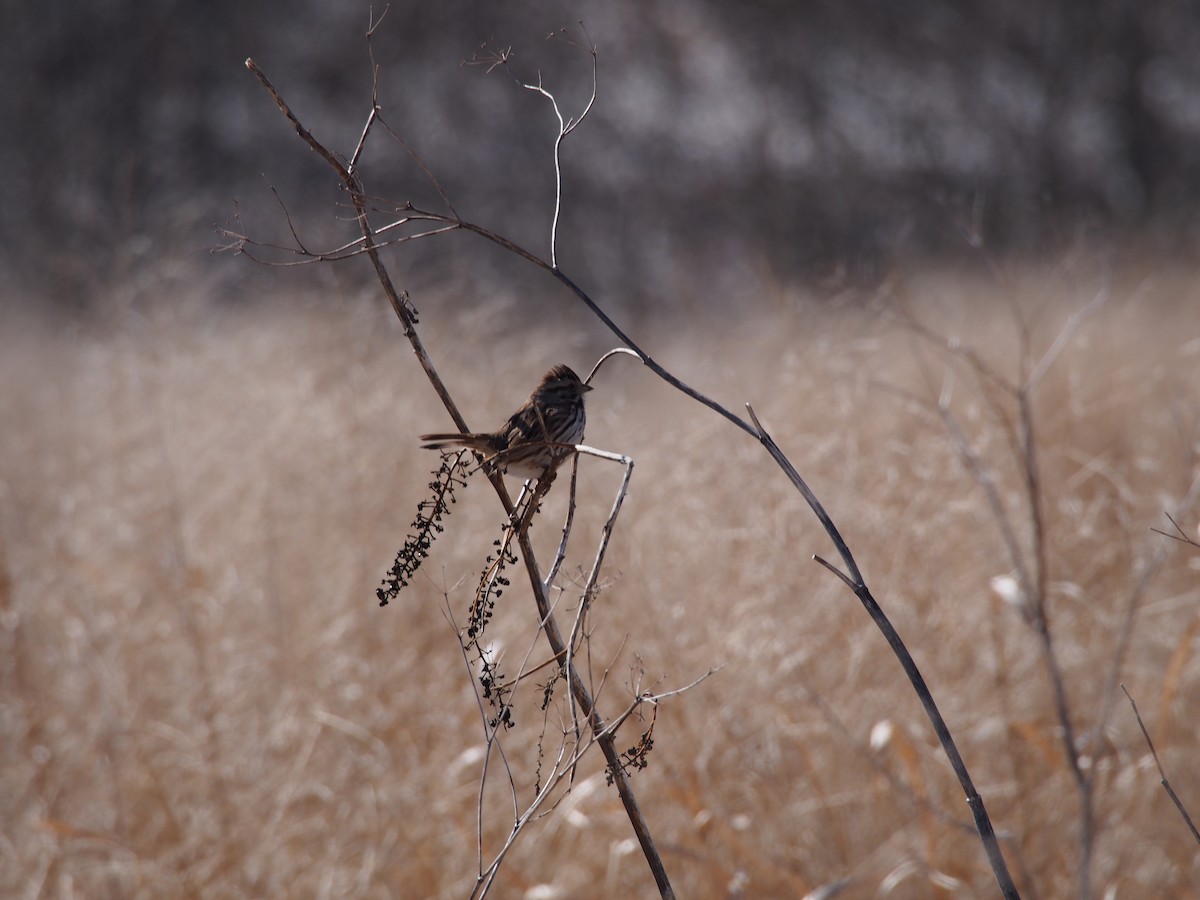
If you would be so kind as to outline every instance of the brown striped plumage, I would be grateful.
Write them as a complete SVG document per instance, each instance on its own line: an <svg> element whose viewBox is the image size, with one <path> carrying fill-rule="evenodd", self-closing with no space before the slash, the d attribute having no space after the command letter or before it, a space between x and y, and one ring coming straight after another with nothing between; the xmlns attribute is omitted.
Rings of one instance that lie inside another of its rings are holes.
<svg viewBox="0 0 1200 900"><path fill-rule="evenodd" d="M581 381L576 373L565 365L558 365L548 371L526 401L499 430L492 433L454 433L421 435L424 449L463 447L479 451L485 455L484 470L507 471L525 478L538 478L549 468L556 468L571 454L570 445L578 444L583 438L585 419L583 394L593 389Z"/></svg>

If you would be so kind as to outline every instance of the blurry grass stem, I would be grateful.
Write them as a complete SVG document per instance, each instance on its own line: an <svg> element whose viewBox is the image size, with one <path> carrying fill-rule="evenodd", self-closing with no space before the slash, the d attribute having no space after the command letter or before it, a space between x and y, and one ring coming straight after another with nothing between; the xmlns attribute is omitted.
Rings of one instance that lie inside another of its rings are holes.
<svg viewBox="0 0 1200 900"><path fill-rule="evenodd" d="M962 424L951 408L956 371L948 365L937 390L932 373L922 360L922 370L929 394L938 396L934 409L951 438L965 469L983 493L1015 576L1021 615L1036 633L1049 681L1063 755L1079 798L1078 896L1083 900L1091 898L1091 870L1096 837L1095 782L1084 758L1095 751L1088 741L1099 741L1107 728L1121 669L1131 641L1136 613L1150 584L1166 557L1165 548L1157 548L1142 568L1127 598L1114 653L1104 680L1098 714L1084 741L1075 722L1048 608L1048 586L1050 582L1049 547L1044 510L1050 501L1040 474L1038 431L1039 423L1033 412L1034 397L1045 377L1083 325L1106 304L1111 292L1107 278L1091 299L1068 317L1043 354L1035 359L1032 327L1014 303L1010 308L1018 340L1018 380L1011 379L984 361L978 352L906 316L904 326L961 363L975 380L975 392L1008 440L1012 463L1022 484L1021 503L1015 512L1003 502L996 466L975 450ZM1200 477L1196 478L1180 505L1189 510L1200 496ZM1008 410L1015 410L1015 424Z"/></svg>

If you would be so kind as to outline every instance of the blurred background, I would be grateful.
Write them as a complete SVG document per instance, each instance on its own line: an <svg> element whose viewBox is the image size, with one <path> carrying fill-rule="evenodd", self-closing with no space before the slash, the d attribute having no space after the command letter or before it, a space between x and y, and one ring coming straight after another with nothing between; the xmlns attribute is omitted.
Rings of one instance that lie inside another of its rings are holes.
<svg viewBox="0 0 1200 900"><path fill-rule="evenodd" d="M1195 252L1200 165L1200 8L1189 2L992 2L644 3L621 0L604 4L393 3L375 44L384 110L389 122L427 159L464 214L544 251L551 182L547 159L555 125L546 101L516 88L508 73L459 63L511 47L511 74L529 82L541 75L569 116L583 109L592 77L579 19L599 49L600 102L565 152L564 261L581 281L634 305L703 289L751 291L801 277L879 279L896 260L957 258L982 241L996 254L1048 256L1084 240L1172 255ZM96 286L162 255L199 256L217 242L211 228L231 220L235 197L255 224L278 219L268 181L296 212L325 211L338 197L330 174L300 145L241 62L254 56L316 134L348 154L368 111L370 72L363 36L371 8L365 3L106 2L74 7L13 7L5 16L0 162L6 175L0 221L5 273L27 287L5 295L87 305ZM414 170L389 146L376 161L371 188L394 199L430 200ZM486 257L474 277L489 277Z"/></svg>
<svg viewBox="0 0 1200 900"><path fill-rule="evenodd" d="M598 47L598 102L564 147L561 266L669 370L736 412L753 407L834 517L929 683L983 794L1024 897L1189 897L1200 890L1200 861L1118 686L1135 695L1178 795L1200 811L1200 552L1151 529L1196 536L1200 461L1200 282L1196 269L1200 163L1200 6L1193 2L667 2L394 2L373 41L384 120L426 160L463 216L548 256L556 122L547 101L514 81L542 82L575 117L593 90L588 38ZM276 244L292 241L276 190L307 246L332 247L358 236L335 177L295 135L242 62L252 56L307 126L332 149L351 153L370 108L367 2L6 3L0 58L0 896L72 898L465 897L506 838L571 720L568 705L524 681L504 747L516 801L494 754L486 778L478 686L456 638L503 517L488 487L472 480L414 583L383 610L374 598L438 465L415 436L449 426L366 262L272 269L215 249L224 225ZM586 659L610 717L642 690L674 690L720 667L696 688L659 705L649 766L633 782L681 897L789 896L992 898L997 891L944 755L885 643L843 585L809 558L831 554L827 537L755 441L622 356L601 370L588 397L588 442L638 461L590 614ZM555 362L586 372L615 338L545 273L465 233L389 249L390 274L421 311L420 334L471 425L497 426ZM595 753L505 858L495 897L647 897L652 883ZM586 459L559 609L571 617L621 473ZM440 203L418 166L379 128L363 162L377 206ZM532 605L515 578L486 634L506 674L547 659ZM1014 574L1039 567L1054 653L1038 638ZM558 483L532 533L540 557L553 551L567 501ZM648 720L632 717L618 737L633 747Z"/></svg>

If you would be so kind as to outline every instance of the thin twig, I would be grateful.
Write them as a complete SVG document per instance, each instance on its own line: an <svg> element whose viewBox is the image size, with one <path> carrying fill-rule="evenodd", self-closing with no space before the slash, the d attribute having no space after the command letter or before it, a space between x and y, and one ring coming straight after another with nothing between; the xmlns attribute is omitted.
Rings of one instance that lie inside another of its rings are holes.
<svg viewBox="0 0 1200 900"><path fill-rule="evenodd" d="M554 581L565 558L567 545L573 524L576 507L576 494L579 458L579 454L573 454L572 460L567 512L558 547L544 582L544 587L548 590Z"/></svg>
<svg viewBox="0 0 1200 900"><path fill-rule="evenodd" d="M828 570L836 576L848 587L852 590L856 590L857 586L851 578L835 566L819 555L814 555L813 560Z"/></svg>
<svg viewBox="0 0 1200 900"><path fill-rule="evenodd" d="M296 245L303 253L307 255L308 251L301 240L292 219L290 215L290 211L274 185L269 184L268 186L281 209L283 213L290 232Z"/></svg>
<svg viewBox="0 0 1200 900"><path fill-rule="evenodd" d="M592 380L606 361L617 355L630 355L642 362L641 356L628 348L620 347L608 351L595 363L592 369L584 380L584 384L590 384Z"/></svg>
<svg viewBox="0 0 1200 900"><path fill-rule="evenodd" d="M757 428L760 441L806 498L838 548L849 573L849 578L818 557L819 562L839 575L851 588L891 647L919 698L964 792L975 821L975 825L1002 893L1007 899L1019 896L1006 864L982 797L976 789L951 733L942 716L923 677L902 639L866 585L848 547L823 508L770 435L763 427L751 407L747 404L748 411Z"/></svg>
<svg viewBox="0 0 1200 900"><path fill-rule="evenodd" d="M1153 532L1176 541L1192 546L1200 547L1200 543L1191 538L1170 513L1164 513L1178 534L1169 533L1153 527L1149 528Z"/></svg>
<svg viewBox="0 0 1200 900"><path fill-rule="evenodd" d="M991 473L971 446L965 432L947 404L938 400L936 410L944 426L951 437L961 460L983 493L1008 555L1008 560L1014 571L1021 591L1024 613L1030 614L1024 607L1030 604L1034 586L1026 565L1025 558L1010 517L1001 499L999 489Z"/></svg>
<svg viewBox="0 0 1200 900"><path fill-rule="evenodd" d="M588 39L593 65L592 78L593 76L592 93L583 111L577 118L564 120L555 96L542 85L540 73L536 83L522 83L522 87L539 94L549 101L559 124L559 132L553 144L553 156L555 179L555 197L550 236L550 266L557 271L557 233L561 212L562 188L561 157L561 147L563 142L585 119L593 107L597 96L598 86L598 57L597 48Z"/></svg>
<svg viewBox="0 0 1200 900"><path fill-rule="evenodd" d="M366 212L364 197L358 177L347 170L337 157L315 138L301 123L261 69L248 57L245 64L268 92L281 112L292 125L298 136L336 172L343 182L358 212L357 220L364 239L366 251L371 261L377 277L395 313L401 322L406 336L426 375L459 430L464 433L470 431L463 417L441 379L415 328L416 320L405 298L396 290L375 245L374 234ZM498 474L493 482L503 490L503 483Z"/></svg>
<svg viewBox="0 0 1200 900"><path fill-rule="evenodd" d="M459 646L476 701L484 731L485 749L478 790L476 796L476 839L477 873L482 875L483 869L484 790L493 746L499 751L508 778L514 805L514 817L517 813L517 799L515 779L499 738L499 729L488 725L489 718L473 671L468 653L467 645L459 640ZM457 636L461 633L454 617L448 594L444 592L443 596L445 604L444 615Z"/></svg>
<svg viewBox="0 0 1200 900"><path fill-rule="evenodd" d="M567 643L568 665L572 659L582 622L590 605L591 600L595 593L598 576L616 520L624 501L633 470L634 463L631 458L617 454L612 454L580 446L577 452L612 459L615 455L624 466L624 474L609 515L603 527L599 544L593 560L593 564L585 583L570 635ZM571 713L573 719L576 711L572 703Z"/></svg>
<svg viewBox="0 0 1200 900"><path fill-rule="evenodd" d="M1112 657L1101 698L1100 708L1093 731L1101 735L1107 727L1115 701L1115 689L1128 649L1132 642L1135 618L1150 584L1167 559L1166 546L1158 543L1150 559L1143 568L1127 600L1117 645ZM1191 510L1200 498L1200 473L1197 474L1184 497L1180 502L1176 511L1180 514ZM1169 512L1166 517L1178 528L1178 524Z"/></svg>
<svg viewBox="0 0 1200 900"><path fill-rule="evenodd" d="M1160 777L1160 781L1170 798L1183 817L1195 840L1200 844L1200 833L1186 808L1172 787L1166 775L1151 738L1138 710L1135 702L1123 683L1120 687L1129 700L1140 728L1152 755Z"/></svg>
<svg viewBox="0 0 1200 900"><path fill-rule="evenodd" d="M431 184L444 204L451 218L456 221L459 217L447 193L430 168L416 150L385 121L380 116L380 122L389 135L395 140L414 161Z"/></svg>
<svg viewBox="0 0 1200 900"><path fill-rule="evenodd" d="M1034 615L1035 631L1042 645L1042 654L1049 678L1064 756L1079 795L1080 809L1079 845L1080 849L1078 894L1081 900L1091 900L1091 863L1095 837L1094 782L1083 769L1061 664L1054 645L1054 635L1049 621L1047 607L1049 575L1048 551L1044 511L1045 496L1041 484L1039 448L1035 433L1036 420L1032 410L1033 391L1058 355L1059 339L1036 367L1031 364L1032 334L1023 324L1019 331L1021 355L1022 384L1016 395L1021 456L1019 460L1028 511L1032 557L1032 592L1026 600ZM1073 316L1057 336L1072 335L1082 319ZM1095 296L1103 299L1107 293L1101 292Z"/></svg>

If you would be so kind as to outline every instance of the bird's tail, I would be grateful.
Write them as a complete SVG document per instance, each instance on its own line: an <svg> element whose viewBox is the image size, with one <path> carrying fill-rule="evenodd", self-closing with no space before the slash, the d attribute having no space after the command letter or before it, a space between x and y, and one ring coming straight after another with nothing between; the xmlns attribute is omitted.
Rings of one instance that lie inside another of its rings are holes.
<svg viewBox="0 0 1200 900"><path fill-rule="evenodd" d="M485 452L494 453L500 449L495 445L495 435L484 433L436 433L421 435L422 449L431 449L438 450L457 447L473 449Z"/></svg>

